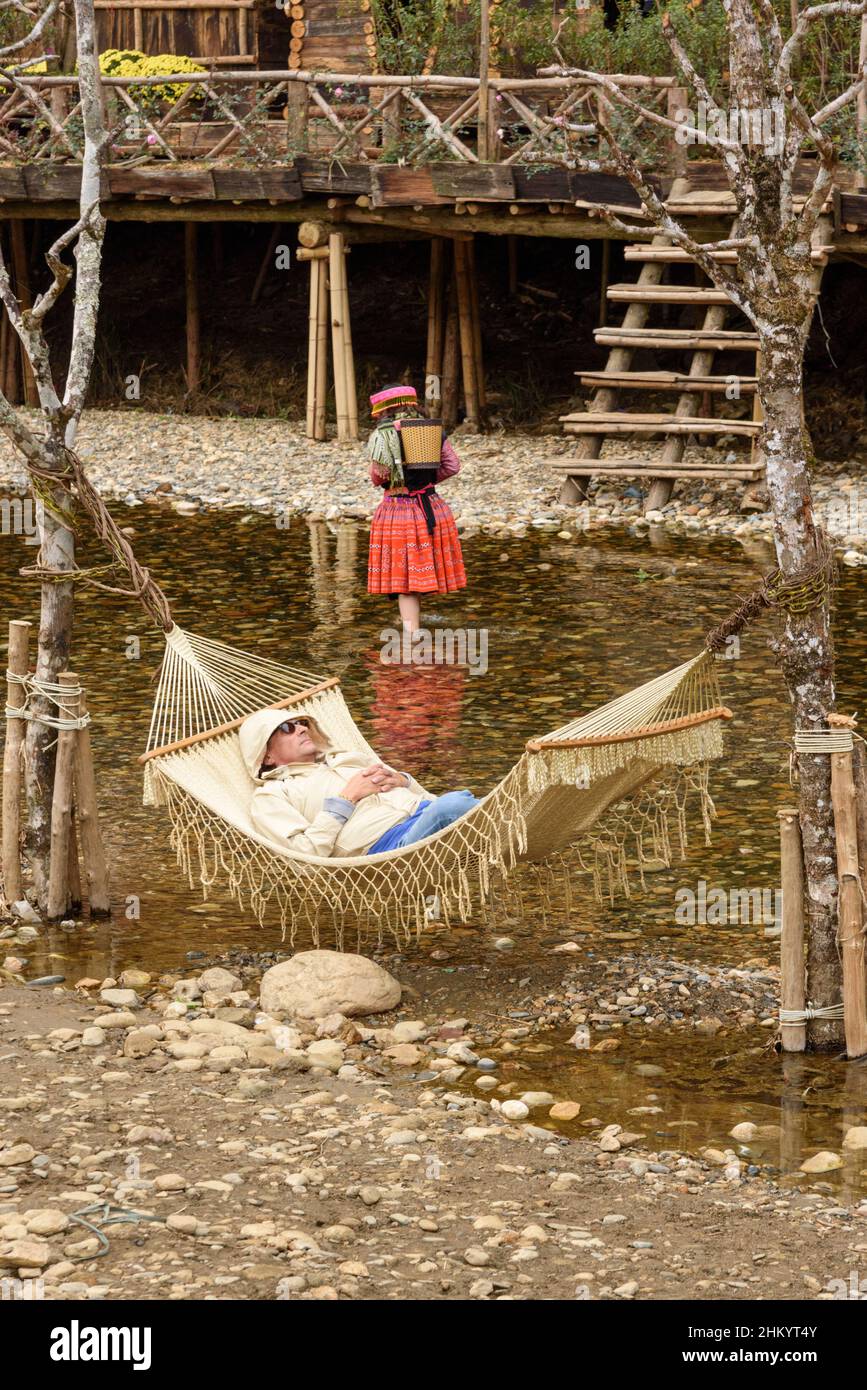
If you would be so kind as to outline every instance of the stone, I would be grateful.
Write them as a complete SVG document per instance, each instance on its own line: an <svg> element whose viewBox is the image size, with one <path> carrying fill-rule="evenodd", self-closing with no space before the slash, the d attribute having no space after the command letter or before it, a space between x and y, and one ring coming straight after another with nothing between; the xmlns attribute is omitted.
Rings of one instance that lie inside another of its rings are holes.
<svg viewBox="0 0 867 1390"><path fill-rule="evenodd" d="M634 1280L630 1280L614 1289L615 1296L626 1298L632 1298L638 1292L639 1288L638 1282Z"/></svg>
<svg viewBox="0 0 867 1390"><path fill-rule="evenodd" d="M199 1228L199 1220L193 1215L185 1213L172 1213L166 1220L166 1225L168 1229L174 1230L186 1235L195 1235Z"/></svg>
<svg viewBox="0 0 867 1390"><path fill-rule="evenodd" d="M197 981L199 988L202 992L210 992L227 995L241 989L243 981L236 975L221 967L213 967L206 970L199 976Z"/></svg>
<svg viewBox="0 0 867 1390"><path fill-rule="evenodd" d="M313 1066L325 1067L333 1071L337 1071L344 1061L344 1046L335 1040L324 1039L310 1043L306 1050L306 1056Z"/></svg>
<svg viewBox="0 0 867 1390"><path fill-rule="evenodd" d="M521 1094L519 1100L530 1109L538 1108L542 1106L550 1106L554 1101L554 1097L551 1093L543 1091L529 1091Z"/></svg>
<svg viewBox="0 0 867 1390"><path fill-rule="evenodd" d="M12 1167L31 1162L36 1156L36 1150L28 1143L20 1143L0 1152L0 1167Z"/></svg>
<svg viewBox="0 0 867 1390"><path fill-rule="evenodd" d="M148 1033L139 1029L129 1032L124 1039L123 1048L123 1055L132 1058L139 1058L147 1056L159 1046L158 1040Z"/></svg>
<svg viewBox="0 0 867 1390"><path fill-rule="evenodd" d="M128 1011L117 1011L100 1015L93 1020L93 1026L109 1030L124 1029L135 1027L137 1023L135 1015Z"/></svg>
<svg viewBox="0 0 867 1390"><path fill-rule="evenodd" d="M530 1113L529 1108L522 1100L507 1100L500 1105L500 1113L506 1118L510 1120L518 1120L526 1118Z"/></svg>
<svg viewBox="0 0 867 1390"><path fill-rule="evenodd" d="M382 1194L380 1189L371 1185L366 1185L359 1188L358 1195L364 1205L369 1206L375 1205L381 1200Z"/></svg>
<svg viewBox="0 0 867 1390"><path fill-rule="evenodd" d="M153 1181L155 1190L168 1192L175 1191L184 1191L187 1187L187 1181L181 1174L175 1173L166 1173L156 1176Z"/></svg>
<svg viewBox="0 0 867 1390"><path fill-rule="evenodd" d="M731 1137L740 1142L748 1142L754 1139L758 1133L758 1126L751 1122L743 1122L738 1124L729 1132Z"/></svg>
<svg viewBox="0 0 867 1390"><path fill-rule="evenodd" d="M423 1060L426 1055L424 1051L412 1043L399 1043L394 1046L387 1048L384 1054L398 1066L416 1066Z"/></svg>
<svg viewBox="0 0 867 1390"><path fill-rule="evenodd" d="M66 1230L70 1224L69 1218L63 1211L53 1208L45 1208L23 1213L23 1217L26 1223L27 1229L29 1234L45 1237L57 1234Z"/></svg>
<svg viewBox="0 0 867 1390"><path fill-rule="evenodd" d="M580 1103L569 1101L555 1103L550 1109L548 1113L550 1118L557 1120L569 1121L575 1119L580 1113L581 1108Z"/></svg>
<svg viewBox="0 0 867 1390"><path fill-rule="evenodd" d="M48 1264L51 1258L50 1245L44 1240L18 1239L0 1245L0 1268L11 1269L27 1268L42 1269Z"/></svg>
<svg viewBox="0 0 867 1390"><path fill-rule="evenodd" d="M819 1151L804 1161L800 1166L800 1171L812 1174L829 1172L844 1166L842 1158L836 1153L829 1151Z"/></svg>
<svg viewBox="0 0 867 1390"><path fill-rule="evenodd" d="M393 1032L396 1043L414 1043L424 1039L428 1031L426 1025L420 1021L401 1021L394 1025Z"/></svg>
<svg viewBox="0 0 867 1390"><path fill-rule="evenodd" d="M388 1148L399 1147L414 1144L417 1139L416 1131L404 1129L394 1131L387 1135L384 1141L384 1147Z"/></svg>
<svg viewBox="0 0 867 1390"><path fill-rule="evenodd" d="M109 988L100 991L100 998L102 1002L117 1008L134 1007L141 1003L135 989Z"/></svg>
<svg viewBox="0 0 867 1390"><path fill-rule="evenodd" d="M120 982L123 987L134 991L138 989L143 988L151 982L152 977L149 973L132 967L121 972Z"/></svg>
<svg viewBox="0 0 867 1390"><path fill-rule="evenodd" d="M867 1127L863 1126L856 1126L848 1129L844 1137L842 1146L844 1150L858 1150L867 1149Z"/></svg>
<svg viewBox="0 0 867 1390"><path fill-rule="evenodd" d="M464 1259L467 1264L474 1267L482 1267L487 1266L491 1261L490 1253L479 1247L470 1247L464 1253Z"/></svg>
<svg viewBox="0 0 867 1390"><path fill-rule="evenodd" d="M390 1011L400 1003L401 988L397 980L376 963L360 955L323 950L314 950L300 953L268 969L261 980L260 1006L264 1012L298 1018L319 1018L338 1011L348 1017Z"/></svg>
<svg viewBox="0 0 867 1390"><path fill-rule="evenodd" d="M100 1027L91 1026L84 1029L81 1036L81 1045L85 1047L94 1047L104 1045L106 1037L105 1030Z"/></svg>

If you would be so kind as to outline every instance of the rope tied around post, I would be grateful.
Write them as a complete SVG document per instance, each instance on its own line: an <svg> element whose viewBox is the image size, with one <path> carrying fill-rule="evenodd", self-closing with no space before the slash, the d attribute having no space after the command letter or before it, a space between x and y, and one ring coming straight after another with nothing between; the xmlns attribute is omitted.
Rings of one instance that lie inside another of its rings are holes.
<svg viewBox="0 0 867 1390"><path fill-rule="evenodd" d="M50 582L86 582L106 591L137 598L156 624L166 633L175 625L166 595L147 569L139 563L128 540L120 530L101 497L85 474L81 461L72 449L63 448L64 466L56 468L29 461L27 465L32 481L34 493L48 511L70 530L74 530L74 515L71 510L59 507L49 490L49 485L65 487L80 503L90 517L99 538L115 558L110 564L81 570L60 571L37 565L20 572ZM127 589L99 582L94 575L109 572L118 567L124 569L132 581L132 588Z"/></svg>
<svg viewBox="0 0 867 1390"><path fill-rule="evenodd" d="M844 1007L842 1003L828 1006L814 1006L807 1004L803 1010L779 1009L779 1020L781 1027L797 1027L815 1019L838 1020L844 1018Z"/></svg>
<svg viewBox="0 0 867 1390"><path fill-rule="evenodd" d="M730 638L740 634L746 625L766 609L774 607L788 614L802 615L829 602L837 579L837 570L833 549L824 531L816 529L817 557L815 563L787 579L778 567L764 576L758 588L748 595L732 613L706 635L705 645L714 655L725 651Z"/></svg>
<svg viewBox="0 0 867 1390"><path fill-rule="evenodd" d="M85 728L91 721L90 712L75 715L65 702L70 700L76 708L84 692L81 686L43 681L30 674L20 675L7 669L6 678L9 684L22 686L26 692L25 703L19 706L6 705L5 714L6 719L20 719L34 721L58 730L73 730ZM33 697L45 700L56 706L60 713L56 716L37 713L29 706Z"/></svg>

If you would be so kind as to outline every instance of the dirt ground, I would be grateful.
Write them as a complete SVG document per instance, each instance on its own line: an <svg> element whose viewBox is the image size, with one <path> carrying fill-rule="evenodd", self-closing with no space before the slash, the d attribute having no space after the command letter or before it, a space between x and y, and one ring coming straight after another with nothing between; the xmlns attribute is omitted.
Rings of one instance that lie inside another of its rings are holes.
<svg viewBox="0 0 867 1390"><path fill-rule="evenodd" d="M45 1299L181 1299L452 1300L465 1299L830 1299L867 1257L867 1204L844 1208L830 1192L796 1190L756 1178L731 1181L701 1159L629 1149L602 1153L598 1142L504 1119L473 1093L403 1076L379 1056L340 1075L244 1063L219 1072L208 1059L124 1056L124 1027L105 1025L106 1046L85 1045L86 1029L107 1007L76 993L11 987L0 989L0 1257L7 1277L40 1278ZM406 986L401 1016L421 1019L447 1001L426 1000L422 972L389 965ZM137 1011L137 1035L156 1015ZM478 1002L479 980L466 1001Z"/></svg>

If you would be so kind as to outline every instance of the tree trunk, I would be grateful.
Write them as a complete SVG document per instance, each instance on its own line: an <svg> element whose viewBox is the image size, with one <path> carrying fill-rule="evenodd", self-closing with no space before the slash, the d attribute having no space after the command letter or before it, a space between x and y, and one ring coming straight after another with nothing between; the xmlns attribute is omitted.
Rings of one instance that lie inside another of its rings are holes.
<svg viewBox="0 0 867 1390"><path fill-rule="evenodd" d="M802 415L802 358L806 329L763 331L764 325L759 328L763 367L758 386L765 420L762 438L773 514L777 560L784 579L793 578L823 561L823 552L814 520ZM837 886L834 833L830 793L830 762L827 754L799 755L800 790L799 815L803 843L806 893L809 916L807 983L808 1001L820 1007L840 1002L841 974L835 939ZM792 705L796 731L826 728L834 705L834 658L829 605L827 600L801 614L782 610L783 625L775 647ZM809 1044L815 1048L834 1048L842 1043L842 1025L836 1020L814 1020L810 1025Z"/></svg>

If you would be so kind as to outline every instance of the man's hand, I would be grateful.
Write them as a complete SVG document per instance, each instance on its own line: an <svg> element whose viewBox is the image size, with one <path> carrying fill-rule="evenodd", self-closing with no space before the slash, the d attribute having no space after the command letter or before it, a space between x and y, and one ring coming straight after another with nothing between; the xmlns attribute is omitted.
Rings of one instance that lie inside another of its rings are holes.
<svg viewBox="0 0 867 1390"><path fill-rule="evenodd" d="M407 786L403 777L381 764L375 764L355 774L345 785L342 794L346 799L355 803L369 795Z"/></svg>

